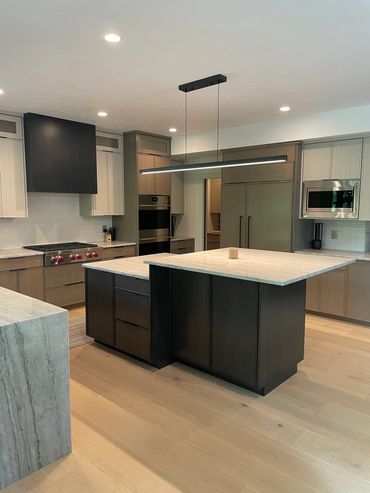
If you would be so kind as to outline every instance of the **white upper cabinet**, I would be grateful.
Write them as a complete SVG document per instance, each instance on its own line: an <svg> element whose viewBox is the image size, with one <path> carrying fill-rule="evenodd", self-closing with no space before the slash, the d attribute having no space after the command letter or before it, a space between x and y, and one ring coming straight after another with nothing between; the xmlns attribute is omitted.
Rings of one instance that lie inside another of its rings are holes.
<svg viewBox="0 0 370 493"><path fill-rule="evenodd" d="M361 179L360 195L359 216L359 220L365 220L370 221L370 138L365 138L363 144L362 174Z"/></svg>
<svg viewBox="0 0 370 493"><path fill-rule="evenodd" d="M337 179L360 179L361 175L362 144L362 139L353 139L338 141L332 143L332 178Z"/></svg>
<svg viewBox="0 0 370 493"><path fill-rule="evenodd" d="M97 216L116 215L124 215L124 173L123 148L122 136L102 132L98 132L97 137L97 194L84 194L80 195L80 211L81 215Z"/></svg>
<svg viewBox="0 0 370 493"><path fill-rule="evenodd" d="M362 139L349 139L345 140L305 144L303 148L303 181L330 179L360 179L361 175L362 143Z"/></svg>
<svg viewBox="0 0 370 493"><path fill-rule="evenodd" d="M1 125L3 118L8 118L8 115L0 115L0 144L0 217L7 218L18 218L27 217L27 202L26 183L24 155L21 124L21 118L14 117L10 117L15 126L6 127ZM10 132L10 137L6 135L5 128ZM14 137L19 135L19 139Z"/></svg>

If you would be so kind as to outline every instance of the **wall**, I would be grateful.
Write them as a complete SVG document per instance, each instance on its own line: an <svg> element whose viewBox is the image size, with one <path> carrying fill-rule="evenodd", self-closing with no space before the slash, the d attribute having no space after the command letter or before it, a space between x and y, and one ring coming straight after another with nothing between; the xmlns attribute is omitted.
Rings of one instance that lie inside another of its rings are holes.
<svg viewBox="0 0 370 493"><path fill-rule="evenodd" d="M329 221L319 221L324 224L323 235L323 248L329 249L333 249L357 251L367 251L370 247L370 223L362 221L350 220L335 220ZM338 239L332 239L332 231L337 238Z"/></svg>
<svg viewBox="0 0 370 493"><path fill-rule="evenodd" d="M370 132L370 105L298 117L284 115L284 118L273 121L223 129L221 120L220 143L220 148L229 148L289 141L314 139ZM215 132L195 134L188 134L188 152L197 152L215 149ZM179 154L184 152L184 136L176 136L172 142L172 154Z"/></svg>
<svg viewBox="0 0 370 493"><path fill-rule="evenodd" d="M112 217L81 217L79 211L79 194L28 193L28 201L29 217L24 219L0 219L0 248L9 248L40 243L48 243L72 241L83 241L92 242L102 240L102 225L112 226Z"/></svg>

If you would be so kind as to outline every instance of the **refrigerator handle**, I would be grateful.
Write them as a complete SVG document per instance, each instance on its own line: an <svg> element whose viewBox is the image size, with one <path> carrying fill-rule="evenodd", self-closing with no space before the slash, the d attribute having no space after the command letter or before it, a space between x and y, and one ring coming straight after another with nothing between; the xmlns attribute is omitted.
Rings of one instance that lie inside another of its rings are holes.
<svg viewBox="0 0 370 493"><path fill-rule="evenodd" d="M251 222L252 216L248 216L247 221L248 232L247 233L247 248L250 248L250 236Z"/></svg>
<svg viewBox="0 0 370 493"><path fill-rule="evenodd" d="M242 247L242 226L243 216L240 216L239 219L239 248Z"/></svg>

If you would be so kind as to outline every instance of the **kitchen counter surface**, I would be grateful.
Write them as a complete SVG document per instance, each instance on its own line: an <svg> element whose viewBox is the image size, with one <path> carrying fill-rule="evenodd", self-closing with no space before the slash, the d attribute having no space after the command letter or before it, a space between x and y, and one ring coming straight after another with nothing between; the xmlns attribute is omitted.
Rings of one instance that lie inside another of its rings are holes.
<svg viewBox="0 0 370 493"><path fill-rule="evenodd" d="M308 254L325 256L340 257L349 258L353 258L357 260L370 261L370 252L363 252L344 250L322 249L318 250L314 249L305 249L294 252L300 254Z"/></svg>
<svg viewBox="0 0 370 493"><path fill-rule="evenodd" d="M159 253L159 254L131 257L120 259L110 260L83 264L83 267L96 270L99 270L115 274L128 276L148 280L149 278L149 265L143 262L151 260L165 258L173 255L166 253Z"/></svg>
<svg viewBox="0 0 370 493"><path fill-rule="evenodd" d="M24 257L42 255L43 257L44 253L24 248L18 247L20 248L0 249L0 260L3 259L17 258Z"/></svg>
<svg viewBox="0 0 370 493"><path fill-rule="evenodd" d="M267 284L282 286L288 285L331 270L345 266L355 262L354 258L333 257L281 252L247 249L239 249L239 258L235 260L228 259L228 248L179 255L160 257L144 260L148 264L171 268L245 280Z"/></svg>
<svg viewBox="0 0 370 493"><path fill-rule="evenodd" d="M1 308L0 313L0 328L10 324L15 324L41 317L63 313L67 313L66 310L44 302L18 293L4 288L0 288L0 304Z"/></svg>
<svg viewBox="0 0 370 493"><path fill-rule="evenodd" d="M105 248L111 248L120 247L131 246L135 246L136 244L135 242L131 242L121 241L116 240L109 243L107 243L103 241L97 241L92 243L95 243L98 247Z"/></svg>

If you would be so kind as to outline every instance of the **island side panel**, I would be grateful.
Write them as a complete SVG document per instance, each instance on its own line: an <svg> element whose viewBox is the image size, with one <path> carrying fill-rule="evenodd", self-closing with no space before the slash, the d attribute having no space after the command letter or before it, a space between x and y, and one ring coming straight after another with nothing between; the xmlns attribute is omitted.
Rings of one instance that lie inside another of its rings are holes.
<svg viewBox="0 0 370 493"><path fill-rule="evenodd" d="M150 266L150 282L151 304L151 334L152 364L160 369L174 361L172 355L171 332L171 284L172 273L170 269L162 267Z"/></svg>
<svg viewBox="0 0 370 493"><path fill-rule="evenodd" d="M68 324L67 311L5 326L0 329L0 489L34 472L71 452L70 394L69 374Z"/></svg>
<svg viewBox="0 0 370 493"><path fill-rule="evenodd" d="M285 286L277 286L266 284L259 284L260 299L259 312L259 365L258 392L267 393L291 376L297 371L297 363L303 359L304 355L305 315L306 280Z"/></svg>
<svg viewBox="0 0 370 493"><path fill-rule="evenodd" d="M112 346L114 345L114 298L113 294L114 282L114 275L106 272L85 268L86 311L86 315L87 335L102 343Z"/></svg>

